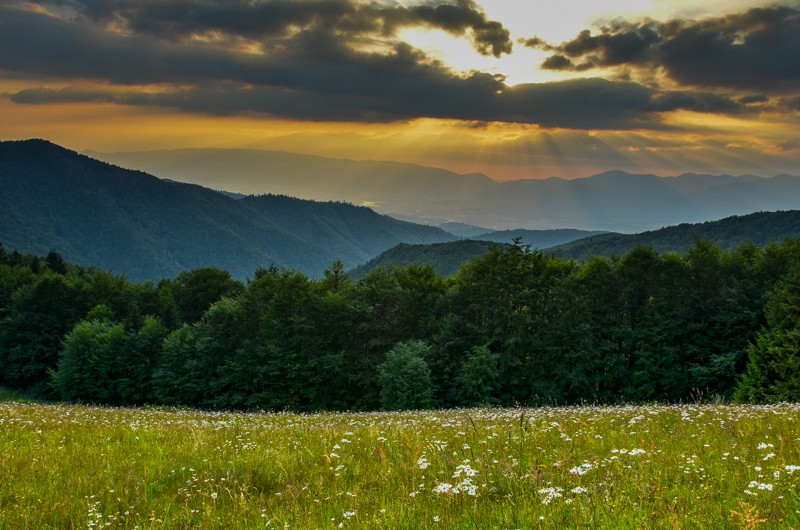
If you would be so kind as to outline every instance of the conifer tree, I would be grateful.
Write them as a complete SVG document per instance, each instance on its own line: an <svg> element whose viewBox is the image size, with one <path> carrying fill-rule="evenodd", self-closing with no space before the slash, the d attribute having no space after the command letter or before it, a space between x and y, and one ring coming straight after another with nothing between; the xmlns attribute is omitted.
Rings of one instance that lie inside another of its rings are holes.
<svg viewBox="0 0 800 530"><path fill-rule="evenodd" d="M750 346L748 364L745 372L735 391L734 401L756 403L765 402L796 401L800 400L800 269L796 268L794 272L784 279L772 293L767 306L767 326L758 336L755 343Z"/></svg>

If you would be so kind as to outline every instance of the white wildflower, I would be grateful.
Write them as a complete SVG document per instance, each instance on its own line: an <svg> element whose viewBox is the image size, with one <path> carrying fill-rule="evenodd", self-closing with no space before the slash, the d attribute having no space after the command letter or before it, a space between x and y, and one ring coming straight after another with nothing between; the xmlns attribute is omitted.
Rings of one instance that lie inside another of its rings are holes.
<svg viewBox="0 0 800 530"><path fill-rule="evenodd" d="M584 463L579 466L571 468L569 471L570 473L578 475L584 475L593 468L593 465L589 463Z"/></svg>

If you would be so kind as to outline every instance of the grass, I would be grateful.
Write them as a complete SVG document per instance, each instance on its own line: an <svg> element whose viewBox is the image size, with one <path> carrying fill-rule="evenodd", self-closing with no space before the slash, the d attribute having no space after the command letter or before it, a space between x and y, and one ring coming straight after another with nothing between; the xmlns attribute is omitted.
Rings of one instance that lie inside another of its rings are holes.
<svg viewBox="0 0 800 530"><path fill-rule="evenodd" d="M800 405L766 407L717 405L516 409L482 409L401 413L341 414L243 414L154 409L119 409L9 402L0 405L0 528L449 528L800 528Z"/></svg>

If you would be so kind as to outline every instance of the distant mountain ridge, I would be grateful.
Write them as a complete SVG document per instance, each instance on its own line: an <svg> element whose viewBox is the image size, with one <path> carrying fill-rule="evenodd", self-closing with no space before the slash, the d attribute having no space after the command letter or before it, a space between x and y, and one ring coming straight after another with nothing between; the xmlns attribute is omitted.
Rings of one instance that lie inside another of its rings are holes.
<svg viewBox="0 0 800 530"><path fill-rule="evenodd" d="M625 255L637 246L646 245L661 253L668 252L684 253L699 239L710 240L724 249L730 250L748 242L760 247L769 243L800 237L800 211L760 212L743 216L734 216L724 219L695 224L684 224L636 234L605 233L577 239L571 242L549 248L536 247L545 253L562 258L584 260L593 255L605 257ZM507 244L505 237L497 237L498 242L469 239L450 243L432 244L401 244L388 250L352 271L356 277L360 277L379 267L414 265L430 265L441 274L446 276L455 273L463 263L483 254L494 244ZM512 234L526 231L507 231Z"/></svg>
<svg viewBox="0 0 800 530"><path fill-rule="evenodd" d="M689 173L674 177L611 171L580 179L568 180L555 177L541 180L531 179L497 182L482 174L461 175L442 169L392 162L344 160L275 151L208 149L183 149L179 150L130 153L94 153L98 158L128 167L146 170L159 176L198 183L216 189L248 193L279 193L318 200L345 200L370 206L380 212L404 219L438 225L450 222L499 229L574 229L635 233L687 222L695 223L755 212L800 209L800 177L787 175L764 178L755 176L708 175Z"/></svg>
<svg viewBox="0 0 800 530"><path fill-rule="evenodd" d="M628 234L608 233L585 238L551 248L547 252L559 257L577 259L584 259L592 255L605 256L622 256L639 245L648 245L660 252L684 252L693 245L696 239L705 239L713 241L723 249L729 250L746 243L752 243L759 246L789 238L800 237L800 211L759 212L742 216L733 216L716 221L692 224L687 223L637 234Z"/></svg>
<svg viewBox="0 0 800 530"><path fill-rule="evenodd" d="M495 231L476 235L468 239L471 239L501 243L510 243L515 239L519 239L521 244L530 246L537 249L544 249L592 236L607 233L599 231L591 231L568 229L534 230L517 229L513 230L507 230Z"/></svg>
<svg viewBox="0 0 800 530"><path fill-rule="evenodd" d="M165 181L145 173L109 165L42 140L0 142L0 239L7 248L42 254L56 248L66 259L80 264L97 265L136 280L168 278L181 271L202 266L217 266L244 280L259 267L275 266L296 269L310 276L318 276L337 259L352 267L399 243L430 243L454 240L454 236L434 227L417 225L378 214L368 208L342 203L322 203L272 195L236 198L196 185Z"/></svg>
<svg viewBox="0 0 800 530"><path fill-rule="evenodd" d="M483 174L460 175L443 169L403 163L367 160L347 160L285 152L250 149L177 149L172 150L119 153L105 153L86 151L92 157L129 168L147 171L157 176L200 185L211 188L249 194L278 194L323 201L346 201L371 207L383 213L412 217L427 224L437 224L448 220L429 210L426 204L419 204L419 198L449 210L491 189L497 183Z"/></svg>
<svg viewBox="0 0 800 530"><path fill-rule="evenodd" d="M360 278L379 267L414 265L422 266L430 264L442 277L456 273L463 263L483 254L494 245L508 245L517 238L522 245L527 245L534 249L543 249L597 235L603 233L569 229L553 230L531 230L517 229L484 233L458 241L430 244L414 244L402 243L380 254L374 258L350 271L354 278Z"/></svg>

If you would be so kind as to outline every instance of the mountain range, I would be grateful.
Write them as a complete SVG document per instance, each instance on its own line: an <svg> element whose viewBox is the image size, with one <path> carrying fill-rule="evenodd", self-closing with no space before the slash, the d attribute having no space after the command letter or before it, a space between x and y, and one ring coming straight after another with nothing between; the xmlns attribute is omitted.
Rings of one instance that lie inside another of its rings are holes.
<svg viewBox="0 0 800 530"><path fill-rule="evenodd" d="M91 153L94 157L127 167L148 171L160 177L195 183L211 188L249 194L277 193L317 200L343 200L370 206L377 211L397 218L430 224L460 223L495 229L574 229L635 233L687 222L696 223L760 211L800 209L800 177L787 174L771 177L689 174L672 177L611 171L584 178L569 180L554 178L539 180L530 179L499 182L481 174L461 175L447 170L393 162L345 160L273 151L238 149L179 149L175 150L120 153Z"/></svg>
<svg viewBox="0 0 800 530"><path fill-rule="evenodd" d="M546 230L517 229L487 231L485 219L478 219L474 225L452 220L441 225L463 235L458 236L437 227L417 224L376 213L373 209L342 202L324 202L273 194L255 195L215 190L112 165L41 140L0 142L0 241L8 248L42 255L55 249L71 262L102 267L136 280L158 280L195 267L216 266L243 280L260 268L274 265L317 277L337 259L348 269L373 261L354 271L357 275L385 264L432 263L444 274L452 273L464 261L485 251L492 242L507 243L517 237L523 243L565 257L580 259L590 255L621 255L639 244L649 244L660 251L685 251L698 236L714 240L726 248L750 241L760 245L772 240L800 236L800 212L792 211L735 216L716 222L679 225L632 235L565 228ZM791 204L800 201L799 178L786 175L771 178L692 175L671 178L610 172L577 181L550 179L545 181L498 183L481 176L462 177L446 171L399 164L347 162L351 167L365 170L350 177L350 183L370 181L369 172L392 167L394 174L384 173L387 197L400 192L407 171L420 170L407 190L410 197L429 188L444 198L444 182L455 187L460 201L480 188L487 205L512 189L538 185L544 196L531 201L531 211L558 210L575 211L579 204L591 204L598 220L615 204L631 222L645 209L686 220L701 215L687 205L669 213L663 203L673 204L692 196L706 216L723 206L726 200L740 208L747 201ZM332 191L344 168L335 165L331 172L319 178ZM304 155L284 159L303 162L307 171L330 159L310 160ZM502 207L512 212L512 201L522 209L525 195L522 190ZM648 193L663 193L661 201L654 195L650 201L634 208L636 198ZM370 194L381 189L373 182Z"/></svg>
<svg viewBox="0 0 800 530"><path fill-rule="evenodd" d="M451 241L456 237L438 228L414 224L375 213L370 208L343 203L323 203L275 195L234 197L196 185L163 180L145 173L117 167L40 140L0 142L0 240L6 248L41 254L54 249L71 262L102 267L135 280L158 280L186 270L206 266L220 267L240 279L251 277L257 268L275 266L297 270L316 278L337 259L350 268L401 242L424 243Z"/></svg>
<svg viewBox="0 0 800 530"><path fill-rule="evenodd" d="M659 252L674 252L683 253L693 245L698 238L712 241L722 249L730 250L747 243L763 246L769 243L800 237L800 210L790 211L758 212L742 216L733 216L720 220L693 224L687 223L637 234L625 234L611 233L596 235L549 248L546 252L563 258L584 259L592 255L603 256L623 256L638 245L647 245Z"/></svg>
<svg viewBox="0 0 800 530"><path fill-rule="evenodd" d="M710 240L723 249L730 250L747 243L763 246L769 243L800 237L800 211L760 212L743 216L734 216L720 220L694 224L683 224L638 234L607 233L585 237L563 244L550 247L531 245L547 254L583 261L591 256L621 257L640 245L646 245L661 253L668 252L684 253L699 239ZM411 265L430 265L440 274L446 276L457 272L463 263L483 254L494 244L506 244L511 240L497 236L491 241L481 240L482 235L466 240L433 244L400 244L382 253L366 263L352 270L351 276L362 277L376 268ZM526 230L508 231L527 245L524 237Z"/></svg>

